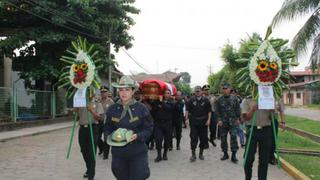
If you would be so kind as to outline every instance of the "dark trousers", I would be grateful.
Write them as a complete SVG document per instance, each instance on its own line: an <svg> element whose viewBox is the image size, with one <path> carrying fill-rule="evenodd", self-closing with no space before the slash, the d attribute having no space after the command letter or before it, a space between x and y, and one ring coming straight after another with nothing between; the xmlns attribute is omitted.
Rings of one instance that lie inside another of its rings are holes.
<svg viewBox="0 0 320 180"><path fill-rule="evenodd" d="M88 175L88 179L90 180L94 180L93 179L95 175L95 168L96 162L94 158L94 154L93 151L91 138L90 134L90 130L89 126L87 127L80 126L78 139L82 155L86 165ZM97 148L98 132L98 126L93 124L92 126L94 143L95 147L95 152Z"/></svg>
<svg viewBox="0 0 320 180"><path fill-rule="evenodd" d="M146 142L147 147L149 148L153 148L154 146L154 140L155 142L154 134L154 130L153 128L153 133L152 134Z"/></svg>
<svg viewBox="0 0 320 180"><path fill-rule="evenodd" d="M215 113L213 112L212 111L211 119L210 128L209 126L210 134L210 140L214 140L216 139L217 129L217 118Z"/></svg>
<svg viewBox="0 0 320 180"><path fill-rule="evenodd" d="M275 141L273 129L272 130L272 140L271 145L270 160L276 159L275 158L274 154L276 149L275 145ZM276 138L278 135L278 129L279 123L277 119L274 119L275 124ZM273 128L272 125L271 128Z"/></svg>
<svg viewBox="0 0 320 180"><path fill-rule="evenodd" d="M167 149L169 148L172 137L172 122L170 121L166 122L160 122L162 123L156 122L154 125L154 133L156 145L156 149L162 149L162 143L164 143L163 147L165 148L163 149Z"/></svg>
<svg viewBox="0 0 320 180"><path fill-rule="evenodd" d="M230 148L232 152L236 152L238 149L239 148L237 140L237 127L239 126L222 125L224 126L220 127L221 135L221 148L223 152L228 152L228 147L227 138L228 132L230 135Z"/></svg>
<svg viewBox="0 0 320 180"><path fill-rule="evenodd" d="M197 146L199 140L200 140L200 144L199 145L200 149L204 149L208 148L208 127L204 125L195 125L191 124L190 129L190 136L191 140L190 144L191 146L191 150L195 150Z"/></svg>
<svg viewBox="0 0 320 180"><path fill-rule="evenodd" d="M112 156L112 171L117 180L143 180L147 179L150 175L150 172L148 164L148 158L147 153L142 153L132 157L131 158L127 157L120 157L113 155Z"/></svg>
<svg viewBox="0 0 320 180"><path fill-rule="evenodd" d="M181 118L177 118L173 120L173 126L174 136L177 140L178 141L179 139L179 142L182 136L182 127L183 117L179 117Z"/></svg>
<svg viewBox="0 0 320 180"><path fill-rule="evenodd" d="M271 126L268 126L261 129L257 129L257 127L253 127L253 132L251 142L246 142L250 144L247 156L247 158L244 169L245 173L246 180L251 180L252 176L252 169L253 163L255 159L255 155L257 148L258 145L259 147L259 153L258 174L258 179L261 180L266 180L267 178L268 165L269 161L270 151L271 146L272 130ZM250 133L248 131L247 136L248 139Z"/></svg>
<svg viewBox="0 0 320 180"><path fill-rule="evenodd" d="M99 152L104 152L105 144L104 146L104 141L102 139L103 130L104 126L103 122L99 122L98 127L98 146Z"/></svg>

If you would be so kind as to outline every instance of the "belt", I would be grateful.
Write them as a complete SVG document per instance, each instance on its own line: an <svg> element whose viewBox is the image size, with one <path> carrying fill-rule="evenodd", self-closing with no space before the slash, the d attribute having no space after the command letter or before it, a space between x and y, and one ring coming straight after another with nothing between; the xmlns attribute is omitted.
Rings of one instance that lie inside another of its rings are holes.
<svg viewBox="0 0 320 180"><path fill-rule="evenodd" d="M254 128L258 129L256 130L261 130L266 128L270 128L270 126L254 126Z"/></svg>
<svg viewBox="0 0 320 180"><path fill-rule="evenodd" d="M88 128L90 126L88 125L80 125L80 127L84 128ZM92 124L92 126L96 126L98 124Z"/></svg>

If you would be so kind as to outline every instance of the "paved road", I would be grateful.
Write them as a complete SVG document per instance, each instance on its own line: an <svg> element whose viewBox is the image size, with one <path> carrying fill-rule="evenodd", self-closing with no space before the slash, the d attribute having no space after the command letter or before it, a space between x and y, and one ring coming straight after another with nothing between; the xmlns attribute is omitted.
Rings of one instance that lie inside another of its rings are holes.
<svg viewBox="0 0 320 180"><path fill-rule="evenodd" d="M70 130L72 129L68 128L43 134L15 139L0 143L0 179L7 180L57 180L83 180L82 175L85 170L84 163L81 156L76 134L70 160L65 159ZM183 134L182 147L181 151L174 150L168 153L169 161L157 163L152 162L156 154L154 150L149 153L149 159L151 171L151 180L177 180L181 179L186 180L209 180L213 179L218 180L239 180L244 179L242 165L242 161L235 165L229 161L221 162L219 159L222 154L219 148L210 147L205 153L205 161L198 160L194 163L190 163L188 159L190 155L189 146L188 130L185 130ZM96 171L96 180L112 180L114 178L110 170L110 160L102 160L102 157L98 157ZM283 171L278 169L274 166L269 166L269 179L280 180L290 180L293 179ZM256 180L256 169L257 163L255 163L254 176ZM241 149L241 154L244 152Z"/></svg>
<svg viewBox="0 0 320 180"><path fill-rule="evenodd" d="M298 108L296 108L286 107L285 113L289 115L305 118L313 120L320 121L320 110L309 109L300 107Z"/></svg>

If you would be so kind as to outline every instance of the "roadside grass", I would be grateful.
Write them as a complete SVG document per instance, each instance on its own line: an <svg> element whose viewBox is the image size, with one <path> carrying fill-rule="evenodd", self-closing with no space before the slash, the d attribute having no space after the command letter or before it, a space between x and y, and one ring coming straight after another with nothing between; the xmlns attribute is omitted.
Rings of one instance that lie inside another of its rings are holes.
<svg viewBox="0 0 320 180"><path fill-rule="evenodd" d="M308 108L315 109L320 109L320 104L311 104L307 105Z"/></svg>
<svg viewBox="0 0 320 180"><path fill-rule="evenodd" d="M314 180L320 180L320 157L306 156L300 155L296 155L282 154L281 157L303 173L311 179Z"/></svg>
<svg viewBox="0 0 320 180"><path fill-rule="evenodd" d="M287 154L282 153L279 155L296 168L313 180L320 180L320 157L312 156L299 155ZM294 149L315 150L320 151L320 144L312 141L303 137L297 135L292 132L285 131L285 132L279 129L278 144L280 149L281 148L290 149Z"/></svg>
<svg viewBox="0 0 320 180"><path fill-rule="evenodd" d="M295 128L308 132L318 135L320 135L320 121L316 121L304 118L294 116L286 115L286 124L287 126ZM320 114L319 115L320 117Z"/></svg>

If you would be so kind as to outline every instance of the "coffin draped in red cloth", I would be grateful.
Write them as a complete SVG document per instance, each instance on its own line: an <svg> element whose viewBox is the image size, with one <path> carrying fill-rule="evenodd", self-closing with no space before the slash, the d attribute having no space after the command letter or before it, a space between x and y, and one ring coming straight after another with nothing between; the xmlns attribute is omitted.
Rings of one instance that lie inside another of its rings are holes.
<svg viewBox="0 0 320 180"><path fill-rule="evenodd" d="M160 80L154 79L147 79L149 80L145 80L141 83L140 84L140 89L143 94L146 98L153 99L157 99L160 97L158 96L163 96L165 90L169 90L171 93L171 95L175 95L177 90L174 84L168 83L165 82Z"/></svg>

